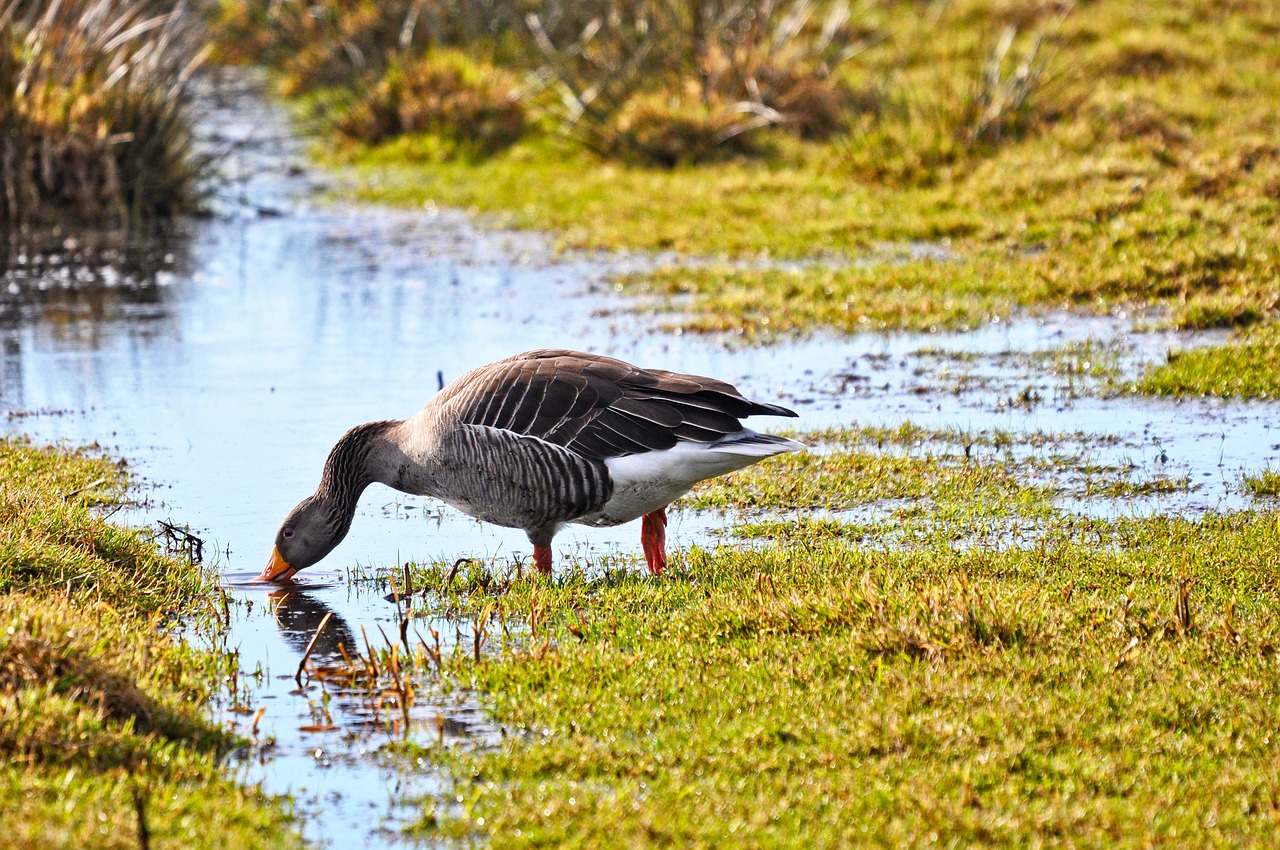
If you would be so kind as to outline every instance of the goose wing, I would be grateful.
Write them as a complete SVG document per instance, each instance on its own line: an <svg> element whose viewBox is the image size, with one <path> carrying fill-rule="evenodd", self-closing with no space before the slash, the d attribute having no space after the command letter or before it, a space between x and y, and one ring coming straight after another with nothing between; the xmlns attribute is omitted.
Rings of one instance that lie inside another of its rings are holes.
<svg viewBox="0 0 1280 850"><path fill-rule="evenodd" d="M731 384L711 378L636 367L614 358L560 349L544 349L525 353L473 370L445 391L454 397L446 400L464 424L489 427L535 438L565 448L582 457L598 460L672 448L680 441L712 443L743 430L740 418L752 415L797 416L792 410L746 399Z"/></svg>

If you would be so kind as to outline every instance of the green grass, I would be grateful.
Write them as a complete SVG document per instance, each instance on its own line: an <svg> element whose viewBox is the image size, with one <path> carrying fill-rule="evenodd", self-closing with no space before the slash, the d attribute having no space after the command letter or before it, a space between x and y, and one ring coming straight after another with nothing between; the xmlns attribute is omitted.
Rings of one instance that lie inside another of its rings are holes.
<svg viewBox="0 0 1280 850"><path fill-rule="evenodd" d="M878 107L845 137L821 145L779 137L762 146L769 154L675 169L646 168L598 158L564 140L535 135L486 160L442 157L436 140L408 136L380 146L329 151L325 156L352 176L352 193L369 200L414 206L429 202L472 209L499 224L550 230L563 246L654 251L727 261L721 265L666 268L625 278L629 291L660 296L657 306L676 310L675 323L690 329L781 335L829 329L963 328L1015 313L1064 307L1099 311L1157 306L1177 328L1275 326L1280 253L1276 253L1280 164L1272 105L1280 96L1274 9L1248 1L1225 8L1199 0L1152 8L1132 0L1077 4L1054 38L1052 68L1006 134L966 143L962 117L996 33L1011 23L1021 28L1014 54L1057 19L1043 9L987 0L949 3L935 24L925 24L916 4L893 3L874 15L886 40L846 69L856 89L881 91ZM1277 370L1274 347L1252 348L1245 384ZM1192 375L1169 392L1240 394L1227 383ZM921 241L950 252L950 259L913 255L907 246ZM794 269L772 260L808 260Z"/></svg>
<svg viewBox="0 0 1280 850"><path fill-rule="evenodd" d="M1246 473L1243 477L1243 482L1248 492L1256 496L1280 496L1280 469L1269 466L1256 473Z"/></svg>
<svg viewBox="0 0 1280 850"><path fill-rule="evenodd" d="M144 533L115 526L101 518L101 509L124 499L126 479L118 465L97 456L36 447L19 439L0 441L0 707L0 809L6 813L3 847L132 848L139 846L139 805L154 847L299 847L281 804L227 779L217 761L237 741L209 722L205 707L234 667L233 657L221 651L196 649L175 635L179 628L211 635L217 627L205 601L213 589L212 576L197 566L161 555Z"/></svg>
<svg viewBox="0 0 1280 850"><path fill-rule="evenodd" d="M1280 642L1280 589L1273 570L1280 515L1267 512L1186 520L1164 517L1107 521L1073 516L1053 499L1152 495L1188 487L1186 480L1135 475L1127 464L1098 460L1125 447L1089 435L924 429L907 422L895 428L834 429L802 435L811 448L699 487L686 505L747 511L735 533L753 540L681 551L668 574L654 580L629 563L564 564L553 582L473 566L446 584L447 563L418 568L414 579L436 608L459 616L468 650L448 660L448 679L483 693L505 735L498 747L471 751L408 747L409 754L443 764L454 784L443 797L424 799L420 833L496 846L752 847L771 846L1145 846L1185 839L1232 846L1267 846L1280 784L1271 738L1280 710L1271 672ZM870 507L863 522L813 514L813 510ZM484 653L470 652L472 627L486 635ZM799 512L796 519L754 514L756 508Z"/></svg>
<svg viewBox="0 0 1280 850"><path fill-rule="evenodd" d="M1273 740L1280 714L1273 667L1280 640L1280 590L1273 570L1280 516L1259 513L1192 521L1164 518L1061 529L1032 548L956 551L943 545L908 553L820 534L762 549L691 549L660 579L614 573L591 581L574 572L553 583L521 579L502 586L494 601L504 624L534 624L478 664L458 655L454 673L484 691L507 737L495 750L439 754L453 774L455 803L426 801L422 832L478 838L490 846L754 847L769 846L1142 846L1185 843L1263 847L1273 840L1280 785ZM491 594L480 592L462 605L485 606Z"/></svg>
<svg viewBox="0 0 1280 850"><path fill-rule="evenodd" d="M1225 345L1200 348L1170 354L1166 362L1151 370L1141 378L1138 387L1143 392L1156 395L1206 395L1263 399L1280 398L1280 326L1269 325L1233 339Z"/></svg>
<svg viewBox="0 0 1280 850"><path fill-rule="evenodd" d="M1135 496L1182 491L1190 487L1186 478L1135 475L1125 463L1100 463L1094 450L1094 437L1079 435L932 432L907 424L895 429L834 429L802 435L810 450L782 456L702 483L681 504L688 507L745 510L765 508L841 510L877 502L907 502L908 507L893 509L899 515L921 513L920 505L927 505L930 516L979 519L1014 515L1026 517L1057 515L1049 506L1054 497Z"/></svg>

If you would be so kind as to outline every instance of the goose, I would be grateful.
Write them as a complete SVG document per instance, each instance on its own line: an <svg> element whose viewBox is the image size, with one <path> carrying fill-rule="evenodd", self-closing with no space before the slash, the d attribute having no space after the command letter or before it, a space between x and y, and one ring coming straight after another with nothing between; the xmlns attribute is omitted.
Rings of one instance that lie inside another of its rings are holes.
<svg viewBox="0 0 1280 850"><path fill-rule="evenodd" d="M649 572L657 576L665 568L666 507L702 480L718 476L781 453L804 450L800 441L749 430L739 420L754 415L796 417L794 410L747 399L730 384L710 378L636 366L610 357L555 348L521 353L468 372L441 390L414 417L360 424L340 438L326 460L318 489L289 513L278 530L270 558L258 581L286 582L330 553L349 531L361 493L375 481L407 493L435 498L483 521L524 530L533 546L533 563L544 576L552 572L552 538L568 522L608 527L641 518L641 543Z"/></svg>

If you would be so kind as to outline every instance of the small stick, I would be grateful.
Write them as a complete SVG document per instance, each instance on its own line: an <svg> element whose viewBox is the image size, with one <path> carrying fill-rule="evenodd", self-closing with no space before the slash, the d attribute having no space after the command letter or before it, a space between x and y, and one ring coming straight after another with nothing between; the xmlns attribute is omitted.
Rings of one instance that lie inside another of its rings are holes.
<svg viewBox="0 0 1280 850"><path fill-rule="evenodd" d="M377 624L377 628L378 628L384 639L384 641L387 645L389 650L394 650L395 648L381 624Z"/></svg>
<svg viewBox="0 0 1280 850"><path fill-rule="evenodd" d="M309 643L300 662L295 676L295 680L301 689L302 686L301 677L309 658L320 635L334 613L331 611L325 614Z"/></svg>
<svg viewBox="0 0 1280 850"><path fill-rule="evenodd" d="M64 501L69 501L74 497L84 492L95 488L108 482L106 478L100 478L88 484L67 493L63 495Z"/></svg>
<svg viewBox="0 0 1280 850"><path fill-rule="evenodd" d="M150 850L150 835L146 819L146 801L144 796L135 781L132 791L133 800L137 819L137 831L138 843L140 850Z"/></svg>
<svg viewBox="0 0 1280 850"><path fill-rule="evenodd" d="M375 679L379 674L379 670L375 655L368 637L365 627L361 624L361 629L367 651L369 655L366 665L370 672Z"/></svg>
<svg viewBox="0 0 1280 850"><path fill-rule="evenodd" d="M461 565L465 563L471 563L473 559L464 557L456 560L447 574L445 578L445 584L451 584L456 576Z"/></svg>
<svg viewBox="0 0 1280 850"><path fill-rule="evenodd" d="M261 718L267 709L265 704L255 711L248 730L251 737L256 737L257 729Z"/></svg>

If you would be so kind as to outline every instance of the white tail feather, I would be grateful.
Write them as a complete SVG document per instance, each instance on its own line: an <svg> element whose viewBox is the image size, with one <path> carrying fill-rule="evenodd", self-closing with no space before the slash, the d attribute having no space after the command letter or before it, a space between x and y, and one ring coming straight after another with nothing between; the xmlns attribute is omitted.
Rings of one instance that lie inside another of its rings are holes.
<svg viewBox="0 0 1280 850"><path fill-rule="evenodd" d="M719 442L706 445L704 450L760 458L788 452L805 451L806 445L796 440L778 436L761 434L745 428L743 431L727 437Z"/></svg>
<svg viewBox="0 0 1280 850"><path fill-rule="evenodd" d="M793 440L745 430L715 443L680 442L670 449L612 458L605 461L614 484L614 496L601 512L585 520L591 524L612 524L629 520L667 505L685 493L697 482L743 468L770 456L805 449L804 444Z"/></svg>

